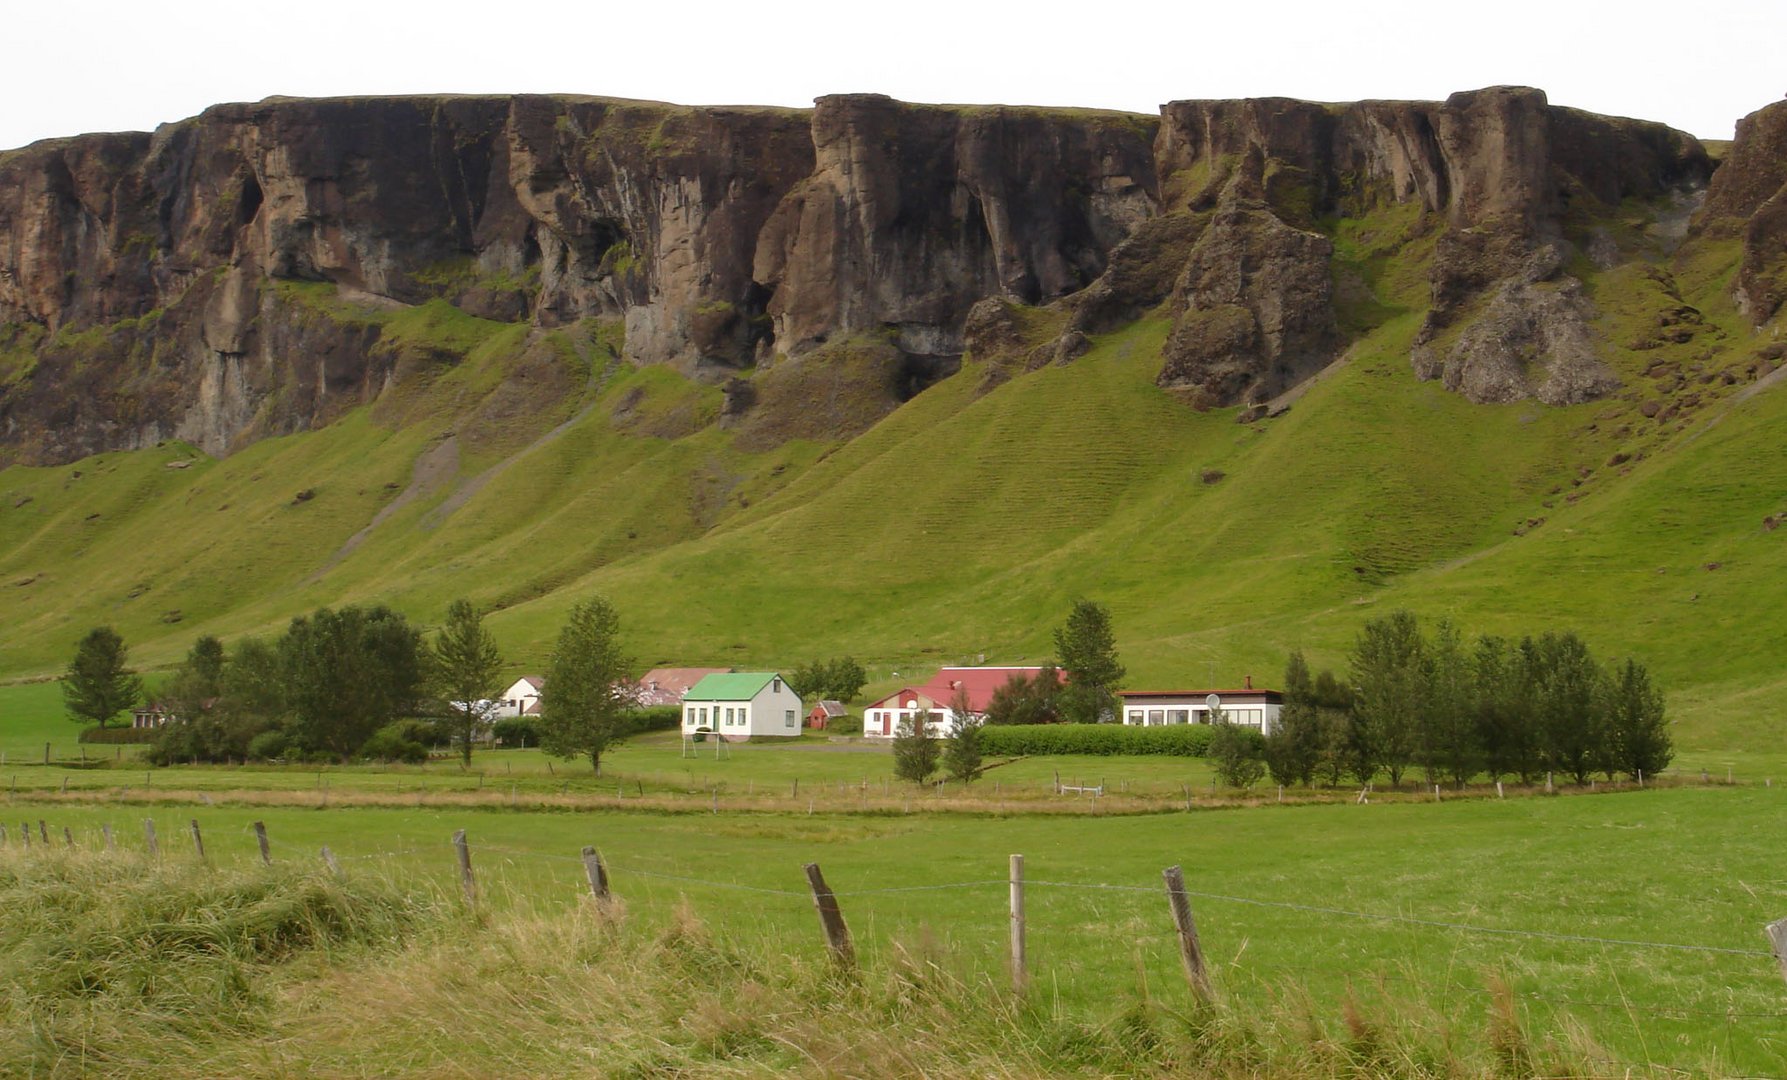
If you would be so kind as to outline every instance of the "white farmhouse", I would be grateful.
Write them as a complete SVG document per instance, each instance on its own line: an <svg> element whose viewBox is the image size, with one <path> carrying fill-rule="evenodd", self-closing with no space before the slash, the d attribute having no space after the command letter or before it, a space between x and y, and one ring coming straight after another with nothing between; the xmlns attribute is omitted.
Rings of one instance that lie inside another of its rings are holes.
<svg viewBox="0 0 1787 1080"><path fill-rule="evenodd" d="M539 699L544 683L540 676L523 676L506 689L493 703L487 715L489 719L540 715Z"/></svg>
<svg viewBox="0 0 1787 1080"><path fill-rule="evenodd" d="M754 736L800 737L803 702L776 672L710 673L690 688L683 698L683 733L713 732L731 741L741 741Z"/></svg>
<svg viewBox="0 0 1787 1080"><path fill-rule="evenodd" d="M1242 689L1164 691L1160 690L1125 690L1120 692L1122 720L1125 725L1156 726L1208 723L1213 704L1220 709L1226 722L1269 734L1276 728L1283 701L1280 691L1254 688L1250 676Z"/></svg>

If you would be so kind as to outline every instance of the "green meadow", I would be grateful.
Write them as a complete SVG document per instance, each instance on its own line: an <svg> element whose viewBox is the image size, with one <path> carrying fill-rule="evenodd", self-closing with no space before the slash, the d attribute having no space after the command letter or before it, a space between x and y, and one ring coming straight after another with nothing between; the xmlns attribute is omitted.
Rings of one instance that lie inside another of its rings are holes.
<svg viewBox="0 0 1787 1080"><path fill-rule="evenodd" d="M9 858L22 858L17 823L44 819L58 848L66 825L79 848L99 849L101 824L111 824L123 857L145 850L143 820L156 823L162 862L195 862L188 823L198 820L212 866L251 866L258 858L250 823L265 821L276 863L314 865L327 844L348 876L373 876L452 897L458 892L451 833L467 829L482 904L491 911L568 909L585 902L580 848L599 847L629 918L650 927L692 917L716 936L799 958L824 955L801 865L819 862L870 971L884 971L916 952L967 983L1004 983L1007 855L1026 855L1028 939L1033 991L1062 1014L1106 1023L1143 999L1183 1010L1187 997L1159 873L1167 865L1183 866L1204 948L1223 1000L1242 1013L1269 1014L1304 999L1335 1024L1353 1001L1390 999L1428 1009L1461 1040L1481 1028L1497 995L1510 995L1530 1037L1583 1051L1602 1074L1770 1075L1787 1057L1787 993L1761 927L1787 910L1776 840L1787 823L1787 789L1719 788L1433 804L1299 806L1098 817L553 812L427 807L416 809L246 807L16 799L5 808Z"/></svg>

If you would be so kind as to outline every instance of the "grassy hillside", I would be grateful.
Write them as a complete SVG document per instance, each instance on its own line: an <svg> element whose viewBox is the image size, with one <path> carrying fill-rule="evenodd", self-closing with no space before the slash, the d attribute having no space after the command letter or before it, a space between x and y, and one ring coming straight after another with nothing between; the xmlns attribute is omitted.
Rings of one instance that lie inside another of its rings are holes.
<svg viewBox="0 0 1787 1080"><path fill-rule="evenodd" d="M1153 317L1101 338L1084 358L998 382L974 359L858 437L761 448L721 418L719 389L613 359L613 326L591 322L547 333L473 319L437 303L386 317L404 341L462 358L415 373L378 400L320 431L268 440L218 462L177 443L50 468L0 471L0 678L53 675L87 626L117 624L145 666L171 665L199 633L258 634L320 604L386 601L429 624L460 594L484 605L517 671L540 667L570 603L600 590L621 606L634 650L644 662L778 665L849 651L864 659L878 685L949 660L1038 660L1073 597L1092 596L1110 605L1134 684L1274 681L1292 647L1337 664L1362 619L1397 606L1454 618L1470 632L1576 627L1603 653L1642 656L1671 688L1689 745L1758 750L1770 732L1786 537L1762 522L1787 507L1787 453L1778 437L1787 394L1754 380L1755 341L1724 294L1734 253L1712 249L1670 279L1706 316L1694 340L1618 354L1626 395L1574 408L1475 405L1411 374L1406 355L1419 321L1420 278L1353 228L1335 239L1357 343L1280 418L1239 426L1232 411L1194 412L1152 384L1167 326ZM1659 277L1627 267L1583 271L1613 341L1638 337ZM1694 408L1645 412L1647 402L1691 394ZM339 318L339 300L301 298Z"/></svg>

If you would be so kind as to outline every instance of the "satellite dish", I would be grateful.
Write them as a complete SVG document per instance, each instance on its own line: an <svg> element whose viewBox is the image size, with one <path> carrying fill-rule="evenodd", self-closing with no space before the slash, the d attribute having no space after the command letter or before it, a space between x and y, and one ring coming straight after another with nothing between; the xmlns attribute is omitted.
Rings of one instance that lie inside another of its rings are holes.
<svg viewBox="0 0 1787 1080"><path fill-rule="evenodd" d="M1206 697L1205 702L1209 709L1214 710L1221 706L1221 700L1219 695L1215 693L1211 693Z"/></svg>

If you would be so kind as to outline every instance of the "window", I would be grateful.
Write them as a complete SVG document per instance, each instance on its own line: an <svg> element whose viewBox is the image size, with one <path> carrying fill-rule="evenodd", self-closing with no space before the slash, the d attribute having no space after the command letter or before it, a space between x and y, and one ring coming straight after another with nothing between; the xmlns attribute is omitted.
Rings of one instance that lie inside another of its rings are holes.
<svg viewBox="0 0 1787 1080"><path fill-rule="evenodd" d="M787 710L785 713L785 727L793 729L796 725L795 710Z"/></svg>
<svg viewBox="0 0 1787 1080"><path fill-rule="evenodd" d="M1190 717L1189 709L1174 709L1169 711L1168 722L1171 724L1185 724L1189 723Z"/></svg>
<svg viewBox="0 0 1787 1080"><path fill-rule="evenodd" d="M782 689L782 682L779 677L772 679L772 690L776 693L780 693Z"/></svg>
<svg viewBox="0 0 1787 1080"><path fill-rule="evenodd" d="M1147 722L1148 726L1158 726L1164 724L1165 720L1165 711L1162 709L1152 709L1148 711L1148 717Z"/></svg>
<svg viewBox="0 0 1787 1080"><path fill-rule="evenodd" d="M1143 710L1137 709L1131 709L1127 711L1128 723L1133 724L1142 724L1144 720L1144 715Z"/></svg>

